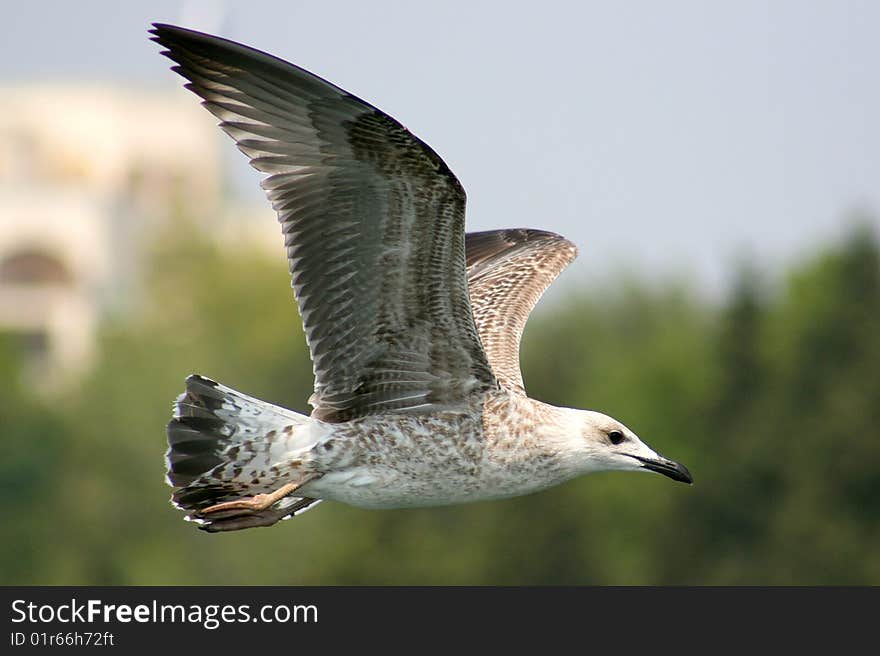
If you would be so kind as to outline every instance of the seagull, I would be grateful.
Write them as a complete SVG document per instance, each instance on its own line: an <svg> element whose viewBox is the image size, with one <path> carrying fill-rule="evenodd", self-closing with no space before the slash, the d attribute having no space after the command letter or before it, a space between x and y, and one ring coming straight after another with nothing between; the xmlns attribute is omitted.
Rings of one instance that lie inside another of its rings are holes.
<svg viewBox="0 0 880 656"><path fill-rule="evenodd" d="M365 508L428 507L507 498L537 492L591 472L614 470L655 472L691 485L688 468L657 453L621 422L598 412L553 406L527 397L519 365L519 346L524 325L542 293L577 255L576 246L559 235L537 229L507 229L465 234L465 191L456 176L432 148L382 111L308 71L273 56L226 39L157 22L150 31L181 76L257 170L266 174L261 184L280 222L295 296L313 364L314 385L309 416L253 398L200 375L189 375L167 426L166 480L174 489L171 502L204 530L218 532L269 526L330 500Z"/></svg>

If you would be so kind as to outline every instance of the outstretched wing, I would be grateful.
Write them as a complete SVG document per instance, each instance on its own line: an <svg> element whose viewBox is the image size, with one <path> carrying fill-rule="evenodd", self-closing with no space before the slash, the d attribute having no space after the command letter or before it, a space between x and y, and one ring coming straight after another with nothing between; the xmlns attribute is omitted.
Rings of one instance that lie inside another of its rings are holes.
<svg viewBox="0 0 880 656"><path fill-rule="evenodd" d="M465 194L458 180L433 150L380 110L294 65L231 41L158 23L152 32L194 92L259 171L268 174L262 184L282 226L293 284L313 362L315 377L314 416L333 423L367 415L457 404L474 391L497 385L478 338L469 304L465 266L464 222Z"/></svg>
<svg viewBox="0 0 880 656"><path fill-rule="evenodd" d="M524 392L519 360L519 349L522 333L529 315L543 293L560 273L577 256L577 249L571 242L551 232L527 229L501 230L466 234L467 272L471 306L483 347L497 379L505 387L513 391Z"/></svg>

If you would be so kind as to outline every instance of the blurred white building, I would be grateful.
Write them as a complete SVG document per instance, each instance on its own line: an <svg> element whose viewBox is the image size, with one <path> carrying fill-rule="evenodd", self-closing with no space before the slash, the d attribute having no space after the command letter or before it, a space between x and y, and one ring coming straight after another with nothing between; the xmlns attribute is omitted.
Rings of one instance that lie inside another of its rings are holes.
<svg viewBox="0 0 880 656"><path fill-rule="evenodd" d="M222 233L224 224L261 212L269 208L229 210L223 192L224 182L219 143L223 135L187 91L158 92L73 84L69 85L31 85L0 88L0 333L24 350L29 373L54 387L86 369L93 351L95 332L100 317L109 312L126 312L127 304L136 303L142 247L163 223L184 215ZM268 228L260 222L247 221L260 232Z"/></svg>

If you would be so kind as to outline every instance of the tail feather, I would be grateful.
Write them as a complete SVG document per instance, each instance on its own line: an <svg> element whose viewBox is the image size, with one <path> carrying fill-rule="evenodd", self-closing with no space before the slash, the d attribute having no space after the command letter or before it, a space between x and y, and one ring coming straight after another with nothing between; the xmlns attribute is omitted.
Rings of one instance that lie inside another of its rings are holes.
<svg viewBox="0 0 880 656"><path fill-rule="evenodd" d="M220 449L225 443L225 437L221 431L224 424L221 420L196 417L173 417L167 428L169 448L167 455L168 480L171 485L183 487L191 483L204 473L209 471L223 462L219 455Z"/></svg>
<svg viewBox="0 0 880 656"><path fill-rule="evenodd" d="M269 525L268 517L276 521L302 512L318 503L314 499L291 497L283 499L259 518L254 517L249 524L243 517L236 522L210 521L198 516L198 512L211 505L270 491L297 473L281 465L289 460L288 455L301 447L308 448L308 444L298 444L296 428L308 422L308 417L245 395L202 376L193 375L186 378L186 391L177 398L172 419L167 426L168 450L166 454L167 481L175 490L171 499L177 507L188 512L188 518L198 522L211 531ZM296 465L295 459L288 464Z"/></svg>

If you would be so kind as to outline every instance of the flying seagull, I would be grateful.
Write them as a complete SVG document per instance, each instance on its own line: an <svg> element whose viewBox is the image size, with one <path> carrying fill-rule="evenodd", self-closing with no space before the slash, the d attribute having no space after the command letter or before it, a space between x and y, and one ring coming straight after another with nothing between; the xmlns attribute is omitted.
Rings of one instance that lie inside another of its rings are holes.
<svg viewBox="0 0 880 656"><path fill-rule="evenodd" d="M315 380L310 417L261 401L199 375L189 375L168 427L167 480L174 489L171 501L204 529L212 532L269 526L329 500L370 508L434 506L510 497L542 490L586 473L607 470L652 471L691 484L687 468L656 453L619 421L598 412L557 407L527 397L517 356L523 326L543 292L576 255L576 246L556 234L528 228L464 234L465 193L457 178L434 150L381 110L293 64L229 40L165 24L155 24L150 32L194 92L256 169L266 174L262 184L282 226L292 282L313 364Z"/></svg>

